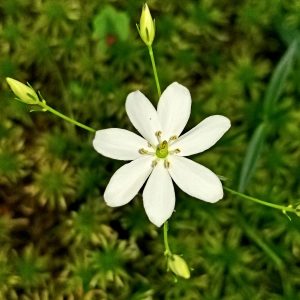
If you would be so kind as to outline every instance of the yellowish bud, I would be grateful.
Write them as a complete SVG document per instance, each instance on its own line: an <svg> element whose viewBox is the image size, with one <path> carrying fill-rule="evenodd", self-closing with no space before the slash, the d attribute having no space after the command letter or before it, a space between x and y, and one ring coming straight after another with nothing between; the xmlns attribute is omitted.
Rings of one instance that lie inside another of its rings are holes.
<svg viewBox="0 0 300 300"><path fill-rule="evenodd" d="M176 254L171 256L168 259L168 266L171 271L176 275L183 278L188 279L190 278L190 271L186 262L183 258Z"/></svg>
<svg viewBox="0 0 300 300"><path fill-rule="evenodd" d="M153 19L152 18L148 5L145 3L142 10L140 21L140 27L138 27L139 32L140 36L143 41L147 46L151 46L153 42L155 35L155 24Z"/></svg>
<svg viewBox="0 0 300 300"><path fill-rule="evenodd" d="M11 78L6 78L6 80L11 89L17 98L21 101L27 104L36 104L38 101L39 103L39 98L35 91L31 87L24 84L19 81L16 80Z"/></svg>

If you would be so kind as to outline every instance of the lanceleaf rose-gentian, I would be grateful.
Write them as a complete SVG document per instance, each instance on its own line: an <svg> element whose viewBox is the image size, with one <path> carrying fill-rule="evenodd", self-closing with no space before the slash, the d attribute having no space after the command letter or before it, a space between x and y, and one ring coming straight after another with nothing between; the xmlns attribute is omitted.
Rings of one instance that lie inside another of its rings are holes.
<svg viewBox="0 0 300 300"><path fill-rule="evenodd" d="M223 190L221 181L212 171L200 164L194 162L186 157L206 150L213 146L224 134L230 127L230 119L220 115L214 115L206 118L191 130L180 136L189 118L191 111L191 96L189 90L177 82L175 82L168 86L161 96L156 110L149 100L139 91L131 92L126 99L126 111L130 120L141 136L127 130L116 128L98 130L93 141L93 145L96 151L103 155L114 159L131 161L123 166L114 173L104 193L104 198L108 206L115 207L124 205L132 200L147 180L143 193L143 202L146 213L150 221L159 227L172 216L175 206L175 194L172 179L178 187L191 196L201 200L213 203L223 198Z"/></svg>

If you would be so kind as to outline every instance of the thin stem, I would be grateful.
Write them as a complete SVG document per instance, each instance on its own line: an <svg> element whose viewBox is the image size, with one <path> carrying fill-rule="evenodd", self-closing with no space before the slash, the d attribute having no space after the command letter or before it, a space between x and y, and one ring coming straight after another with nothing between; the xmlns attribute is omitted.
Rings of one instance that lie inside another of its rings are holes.
<svg viewBox="0 0 300 300"><path fill-rule="evenodd" d="M161 95L161 90L159 81L157 72L155 60L153 52L152 46L149 46L148 48L151 61L152 65L153 71L154 76L157 90L158 95L159 99Z"/></svg>
<svg viewBox="0 0 300 300"><path fill-rule="evenodd" d="M292 207L279 205L268 202L252 197L238 192L226 187L224 187L224 189L234 195L236 195L240 197L257 203L283 211L287 212L296 213L296 212L295 208Z"/></svg>
<svg viewBox="0 0 300 300"><path fill-rule="evenodd" d="M171 255L171 252L168 241L168 222L167 220L164 224L163 233L164 231L164 241L165 251L165 255L167 256Z"/></svg>
<svg viewBox="0 0 300 300"><path fill-rule="evenodd" d="M158 95L159 99L161 95L161 90L159 80L154 56L152 46L148 46L149 53L152 65L153 72L157 90ZM165 255L167 256L171 256L172 254L168 241L168 222L167 220L164 224L163 231L164 241L165 251Z"/></svg>
<svg viewBox="0 0 300 300"><path fill-rule="evenodd" d="M51 107L46 104L46 103L41 102L38 104L46 110L63 119L69 122L90 132L95 132L96 130L75 120L57 111Z"/></svg>

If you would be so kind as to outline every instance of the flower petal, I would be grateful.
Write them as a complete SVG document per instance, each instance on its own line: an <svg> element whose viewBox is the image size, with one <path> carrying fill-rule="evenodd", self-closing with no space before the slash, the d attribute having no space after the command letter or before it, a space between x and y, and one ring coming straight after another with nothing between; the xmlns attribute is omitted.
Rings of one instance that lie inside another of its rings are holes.
<svg viewBox="0 0 300 300"><path fill-rule="evenodd" d="M172 178L179 188L191 196L208 202L214 203L223 198L223 191L222 184L218 177L211 171L207 168L186 158L174 155L169 158L170 165L169 168L169 172Z"/></svg>
<svg viewBox="0 0 300 300"><path fill-rule="evenodd" d="M157 131L161 131L161 128L157 113L154 107L150 101L139 91L136 91L129 94L126 100L126 111L131 122L135 128L139 131L142 136L154 146L158 144L155 134Z"/></svg>
<svg viewBox="0 0 300 300"><path fill-rule="evenodd" d="M179 136L183 130L186 125L190 115L191 109L191 96L189 90L181 84L174 82L165 89L161 96L159 101L157 110L162 129L163 134L162 138L167 140L173 135Z"/></svg>
<svg viewBox="0 0 300 300"><path fill-rule="evenodd" d="M202 152L213 146L224 134L230 127L230 120L224 116L218 115L215 115L208 117L201 122L195 127L183 135L176 141L172 145L169 149L180 149L180 153L177 155L183 156L187 156Z"/></svg>
<svg viewBox="0 0 300 300"><path fill-rule="evenodd" d="M152 157L148 157L139 158L131 162L126 164L117 170L111 178L107 187L104 193L104 199L108 206L115 207L121 206L126 204L131 201L138 192L148 177L152 170Z"/></svg>
<svg viewBox="0 0 300 300"><path fill-rule="evenodd" d="M143 201L145 210L148 217L150 221L154 224L159 227L171 216L174 210L175 204L175 196L174 187L170 176L167 170L161 161L155 167L152 172L144 189L143 194Z"/></svg>
<svg viewBox="0 0 300 300"><path fill-rule="evenodd" d="M98 130L93 141L93 146L97 152L107 157L120 160L133 160L141 156L138 150L142 148L146 149L148 144L146 140L136 134L126 130L122 129L114 128L109 129Z"/></svg>

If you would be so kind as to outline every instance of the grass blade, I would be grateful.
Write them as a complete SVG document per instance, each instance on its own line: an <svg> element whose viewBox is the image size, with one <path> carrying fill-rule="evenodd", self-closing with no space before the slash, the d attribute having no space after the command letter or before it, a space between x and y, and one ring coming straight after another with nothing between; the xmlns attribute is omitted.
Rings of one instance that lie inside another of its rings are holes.
<svg viewBox="0 0 300 300"><path fill-rule="evenodd" d="M294 40L284 54L277 65L274 71L264 97L263 106L263 115L265 122L260 123L256 128L248 146L245 157L243 163L239 180L238 188L239 192L244 192L245 189L250 180L250 179L254 172L262 149L267 136L267 132L266 127L267 122L271 121L272 116L276 107L276 104L282 93L287 79L291 71L296 55L298 48L298 42L299 40L297 36Z"/></svg>
<svg viewBox="0 0 300 300"><path fill-rule="evenodd" d="M274 71L267 89L264 99L264 107L263 111L265 119L270 119L274 110L276 103L281 95L287 78L292 68L292 67L298 47L298 38L296 38L291 44L277 65Z"/></svg>
<svg viewBox="0 0 300 300"><path fill-rule="evenodd" d="M261 152L266 136L266 125L265 123L261 123L256 129L252 137L248 147L247 150L243 163L239 180L238 191L243 193L249 181L255 170L257 161Z"/></svg>

